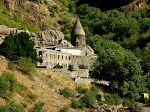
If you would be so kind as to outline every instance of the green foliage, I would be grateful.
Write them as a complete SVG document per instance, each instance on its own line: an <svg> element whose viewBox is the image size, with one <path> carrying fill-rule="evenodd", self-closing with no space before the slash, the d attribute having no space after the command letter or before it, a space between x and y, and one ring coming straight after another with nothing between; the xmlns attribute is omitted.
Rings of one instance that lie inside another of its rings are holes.
<svg viewBox="0 0 150 112"><path fill-rule="evenodd" d="M0 13L0 19L1 17L0 22L1 25L6 25L11 28L16 28L20 30L25 30L34 31L32 32L40 31L40 29L36 27L31 25L32 24L27 23L29 27L28 27L21 23L25 22L21 19L21 18L20 14L16 12L12 12L13 16L13 19L10 19L9 15L10 16L8 13L10 13L9 10L3 10L3 12L6 12L4 14Z"/></svg>
<svg viewBox="0 0 150 112"><path fill-rule="evenodd" d="M134 103L128 106L130 107L128 108L130 111L131 112L141 112L142 108L137 105L137 104Z"/></svg>
<svg viewBox="0 0 150 112"><path fill-rule="evenodd" d="M68 112L70 108L70 105L64 105L63 109L62 107L60 111L61 112Z"/></svg>
<svg viewBox="0 0 150 112"><path fill-rule="evenodd" d="M12 62L9 62L8 65L8 69L11 70L15 70L16 68Z"/></svg>
<svg viewBox="0 0 150 112"><path fill-rule="evenodd" d="M55 86L55 85L54 81L50 81L48 85L49 85L50 88L54 88Z"/></svg>
<svg viewBox="0 0 150 112"><path fill-rule="evenodd" d="M105 98L105 103L109 105L119 105L123 102L122 101L121 97L117 94L108 94L104 96Z"/></svg>
<svg viewBox="0 0 150 112"><path fill-rule="evenodd" d="M65 89L60 89L60 94L67 98L72 97L76 96L75 95L72 90L71 90L68 88L63 88Z"/></svg>
<svg viewBox="0 0 150 112"><path fill-rule="evenodd" d="M76 109L81 108L79 109L84 109L85 108L85 104L84 104L80 101L73 99L71 105L72 108Z"/></svg>
<svg viewBox="0 0 150 112"><path fill-rule="evenodd" d="M14 93L15 91L16 93L17 87L17 80L13 73L8 72L4 72L0 77L0 96L6 98L10 98Z"/></svg>
<svg viewBox="0 0 150 112"><path fill-rule="evenodd" d="M44 102L39 102L37 103L36 103L34 107L32 112L46 112L46 111L42 109L45 104Z"/></svg>
<svg viewBox="0 0 150 112"><path fill-rule="evenodd" d="M33 63L31 58L27 57L20 57L19 61L18 59L18 64L23 72L29 75L34 74L36 74L36 65Z"/></svg>
<svg viewBox="0 0 150 112"><path fill-rule="evenodd" d="M82 64L81 63L78 67L81 69L86 69L86 66Z"/></svg>
<svg viewBox="0 0 150 112"><path fill-rule="evenodd" d="M74 69L73 65L71 64L69 64L68 70L73 71Z"/></svg>
<svg viewBox="0 0 150 112"><path fill-rule="evenodd" d="M86 107L94 107L94 106L96 102L96 100L97 92L93 91L89 91L88 93L87 91L83 97L81 97L80 101L85 104Z"/></svg>
<svg viewBox="0 0 150 112"><path fill-rule="evenodd" d="M31 37L26 33L22 32L22 33L15 35L14 36L11 34L6 37L4 42L0 45L1 49L0 50L0 54L1 54L5 56L9 59L13 61L19 60L18 59L22 56L27 57L31 57L34 61L35 63L37 60L37 54L35 48L34 50L34 45L35 45L33 41L29 39Z"/></svg>
<svg viewBox="0 0 150 112"><path fill-rule="evenodd" d="M144 78L142 75L143 71L142 70L139 61L138 63L138 59L133 53L132 55L131 51L126 50L119 45L111 41L106 40L101 38L101 37L97 35L91 37L90 40L92 44L91 45L96 51L98 53L99 57L98 59L93 66L93 70L91 71L91 75L96 78L98 79L102 79L106 80L111 81L111 92L119 92L119 93L130 97L134 97L136 99L140 98L139 97L139 93L146 91Z"/></svg>
<svg viewBox="0 0 150 112"><path fill-rule="evenodd" d="M11 102L7 102L6 105L0 105L0 112L25 112L22 108L17 105L16 105L14 101L9 101Z"/></svg>
<svg viewBox="0 0 150 112"><path fill-rule="evenodd" d="M46 0L44 0L44 2L47 6L48 5L48 1Z"/></svg>
<svg viewBox="0 0 150 112"><path fill-rule="evenodd" d="M35 101L37 99L37 95L34 94L30 92L27 96L33 101Z"/></svg>
<svg viewBox="0 0 150 112"><path fill-rule="evenodd" d="M77 86L75 89L79 92L77 93L84 93L85 94L88 90L88 89L81 86Z"/></svg>
<svg viewBox="0 0 150 112"><path fill-rule="evenodd" d="M61 66L58 64L53 67L56 68L62 69L64 67L62 66Z"/></svg>
<svg viewBox="0 0 150 112"><path fill-rule="evenodd" d="M54 10L50 15L51 17L55 17L56 16Z"/></svg>

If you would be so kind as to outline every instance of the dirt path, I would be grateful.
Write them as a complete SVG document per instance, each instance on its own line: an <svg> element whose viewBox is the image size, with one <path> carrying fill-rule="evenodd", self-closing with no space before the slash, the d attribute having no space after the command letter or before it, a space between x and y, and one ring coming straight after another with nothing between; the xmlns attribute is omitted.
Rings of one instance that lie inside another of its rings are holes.
<svg viewBox="0 0 150 112"><path fill-rule="evenodd" d="M142 112L150 112L150 107L142 107Z"/></svg>

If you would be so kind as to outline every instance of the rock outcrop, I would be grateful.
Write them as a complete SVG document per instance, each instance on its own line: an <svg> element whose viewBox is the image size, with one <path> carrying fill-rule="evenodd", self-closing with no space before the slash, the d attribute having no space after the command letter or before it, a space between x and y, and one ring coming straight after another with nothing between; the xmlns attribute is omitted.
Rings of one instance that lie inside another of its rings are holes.
<svg viewBox="0 0 150 112"><path fill-rule="evenodd" d="M34 40L36 43L36 47L39 47L48 46L52 44L56 44L61 42L64 38L64 36L62 32L61 31L47 30L45 31L37 32L36 34L32 33L31 35L32 37L31 36L32 40Z"/></svg>
<svg viewBox="0 0 150 112"><path fill-rule="evenodd" d="M150 8L150 0L136 0L131 3L131 4L120 7L119 10L124 12L128 12L134 10L138 10Z"/></svg>
<svg viewBox="0 0 150 112"><path fill-rule="evenodd" d="M0 44L2 43L6 36L10 34L11 33L15 34L19 33L24 32L28 33L31 37L32 38L30 39L34 41L36 45L35 47L39 47L48 46L48 45L60 43L64 38L64 36L62 32L61 31L49 30L39 32L35 33L29 32L27 29L26 31L22 30L17 30L17 28L10 28L5 25L0 25Z"/></svg>

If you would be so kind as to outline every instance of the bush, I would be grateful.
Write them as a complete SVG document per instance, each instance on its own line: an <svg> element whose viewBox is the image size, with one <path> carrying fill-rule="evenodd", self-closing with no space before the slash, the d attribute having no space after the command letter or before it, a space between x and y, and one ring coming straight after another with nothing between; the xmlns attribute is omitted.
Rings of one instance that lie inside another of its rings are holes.
<svg viewBox="0 0 150 112"><path fill-rule="evenodd" d="M8 65L8 69L11 70L15 70L16 68L12 62L9 62Z"/></svg>
<svg viewBox="0 0 150 112"><path fill-rule="evenodd" d="M7 102L7 104L5 105L1 105L0 108L0 112L24 112L24 110L20 107L17 105L16 105L14 101L10 101L12 102Z"/></svg>
<svg viewBox="0 0 150 112"><path fill-rule="evenodd" d="M18 59L18 64L23 72L29 75L34 74L36 74L36 65L33 63L31 58L27 57L20 57L19 61Z"/></svg>
<svg viewBox="0 0 150 112"><path fill-rule="evenodd" d="M80 101L85 104L86 107L94 107L94 106L96 102L96 100L97 92L93 91L89 91L91 92L86 92L84 96L82 97L81 97Z"/></svg>
<svg viewBox="0 0 150 112"><path fill-rule="evenodd" d="M84 93L85 94L88 90L88 89L81 86L77 86L75 89L79 92L77 93Z"/></svg>
<svg viewBox="0 0 150 112"><path fill-rule="evenodd" d="M77 100L73 99L71 105L72 108L76 109L81 108L79 109L84 109L85 108L85 104L84 104Z"/></svg>
<svg viewBox="0 0 150 112"><path fill-rule="evenodd" d="M50 81L48 85L49 85L50 88L54 88L55 87L55 83L52 81Z"/></svg>
<svg viewBox="0 0 150 112"><path fill-rule="evenodd" d="M37 99L37 95L33 94L34 93L29 93L27 96L33 101L35 101Z"/></svg>
<svg viewBox="0 0 150 112"><path fill-rule="evenodd" d="M71 64L69 64L69 66L68 70L73 71L74 69L73 65Z"/></svg>
<svg viewBox="0 0 150 112"><path fill-rule="evenodd" d="M70 97L74 97L75 96L73 92L71 92L73 91L68 88L63 88L65 89L60 89L60 94L64 96L65 97L69 98Z"/></svg>
<svg viewBox="0 0 150 112"><path fill-rule="evenodd" d="M55 17L56 16L54 10L50 15L51 17Z"/></svg>
<svg viewBox="0 0 150 112"><path fill-rule="evenodd" d="M86 66L82 64L81 63L78 67L81 69L86 69Z"/></svg>
<svg viewBox="0 0 150 112"><path fill-rule="evenodd" d="M64 105L64 107L59 111L62 112L68 112L69 111L70 105Z"/></svg>
<svg viewBox="0 0 150 112"><path fill-rule="evenodd" d="M47 0L44 0L44 2L47 6L48 4Z"/></svg>
<svg viewBox="0 0 150 112"><path fill-rule="evenodd" d="M58 64L53 67L56 68L62 69L64 67L62 66L61 66Z"/></svg>
<svg viewBox="0 0 150 112"><path fill-rule="evenodd" d="M128 109L131 111L129 112L141 112L142 108L137 105L138 104L132 103L131 106L130 104Z"/></svg>
<svg viewBox="0 0 150 112"><path fill-rule="evenodd" d="M121 97L117 94L106 94L108 95L104 95L105 99L105 103L109 105L118 105L122 103L122 101Z"/></svg>
<svg viewBox="0 0 150 112"><path fill-rule="evenodd" d="M42 109L45 104L44 102L39 102L36 104L35 105L32 112L47 112Z"/></svg>
<svg viewBox="0 0 150 112"><path fill-rule="evenodd" d="M13 73L8 72L4 72L2 75L1 77L0 75L0 96L6 98L10 98L15 91L16 93L17 87L17 80Z"/></svg>

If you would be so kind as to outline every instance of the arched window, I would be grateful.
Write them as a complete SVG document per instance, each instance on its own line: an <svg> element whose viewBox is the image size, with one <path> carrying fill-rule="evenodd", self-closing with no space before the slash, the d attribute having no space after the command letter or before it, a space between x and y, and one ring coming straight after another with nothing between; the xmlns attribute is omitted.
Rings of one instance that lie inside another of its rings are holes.
<svg viewBox="0 0 150 112"><path fill-rule="evenodd" d="M58 54L58 58L59 60L59 56Z"/></svg>
<svg viewBox="0 0 150 112"><path fill-rule="evenodd" d="M62 58L63 60L63 56L62 54Z"/></svg>

